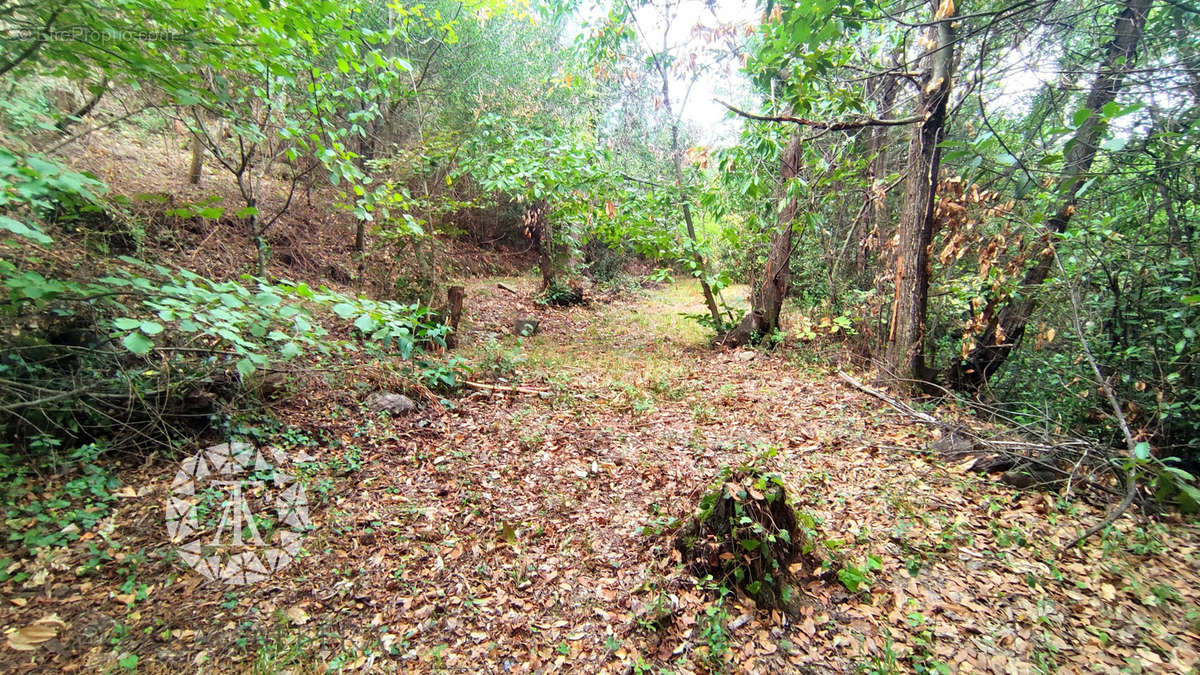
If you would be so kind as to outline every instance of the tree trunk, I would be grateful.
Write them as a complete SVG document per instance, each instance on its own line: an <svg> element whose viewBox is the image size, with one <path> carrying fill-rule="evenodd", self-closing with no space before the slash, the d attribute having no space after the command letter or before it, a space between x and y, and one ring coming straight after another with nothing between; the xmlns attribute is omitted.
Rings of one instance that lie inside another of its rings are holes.
<svg viewBox="0 0 1200 675"><path fill-rule="evenodd" d="M679 137L680 120L674 114L670 96L670 79L666 66L656 57L655 64L662 78L662 102L668 117L672 120L671 133L671 152L677 193L681 204L687 233L691 246L692 259L697 269L697 275L707 307L713 322L714 329L718 335L724 332L725 325L707 276L707 267L698 246L698 239L691 214L689 197L684 191L683 160L683 150L680 146ZM664 32L664 54L666 51L665 36Z"/></svg>
<svg viewBox="0 0 1200 675"><path fill-rule="evenodd" d="M1051 249L1053 237L1065 231L1075 209L1082 180L1090 169L1097 151L1097 144L1107 128L1107 121L1100 113L1103 107L1114 100L1121 87L1124 76L1133 66L1152 0L1127 0L1124 9L1116 20L1113 39L1108 44L1103 62L1084 104L1092 113L1077 129L1065 152L1063 170L1058 180L1057 199L1053 215L1047 220L1044 251L1023 278L1021 291L1013 296L997 311L998 300L991 298L984 312L988 320L984 331L967 356L952 367L949 378L955 389L976 393L983 389L989 377L997 372L1023 337L1028 322L1036 306L1034 291L1049 277L1054 259Z"/></svg>
<svg viewBox="0 0 1200 675"><path fill-rule="evenodd" d="M714 293L706 277L707 272L704 260L697 246L697 239L689 203L684 200L682 207L686 228L691 244L693 260L699 272L699 280L706 305L713 320L715 330L720 334L723 330L723 323Z"/></svg>
<svg viewBox="0 0 1200 675"><path fill-rule="evenodd" d="M199 185L202 177L203 155L204 150L199 138L193 135L191 161L188 174L188 183L195 185Z"/></svg>
<svg viewBox="0 0 1200 675"><path fill-rule="evenodd" d="M881 233L886 219L886 202L884 188L889 170L887 139L890 128L885 125L869 128L868 155L872 157L868 170L869 183L866 190L865 198L869 204L860 233L856 255L856 274L861 278L866 274L868 259L872 246L872 241L882 241L886 239ZM893 74L886 74L879 77L870 94L877 99L879 106L877 116L884 118L890 117L897 91L897 77Z"/></svg>
<svg viewBox="0 0 1200 675"><path fill-rule="evenodd" d="M793 247L793 227L798 209L798 201L786 194L786 183L799 172L801 149L801 134L796 132L782 154L780 173L784 189L781 199L786 200L786 206L778 212L776 229L772 236L762 282L753 294L752 307L739 324L725 336L724 343L731 346L736 346L750 342L759 336L770 333L779 327L782 304L788 293L790 282L790 257Z"/></svg>
<svg viewBox="0 0 1200 675"><path fill-rule="evenodd" d="M893 383L906 390L926 378L924 359L925 324L928 293L928 251L932 236L934 201L940 162L940 150L953 74L955 30L952 22L940 20L954 16L955 10L952 0L944 0L934 13L935 25L929 30L935 46L924 58L926 63L917 104L917 113L924 120L913 126L905 174L905 196L898 227L898 241L895 260L895 295L886 351L886 365Z"/></svg>
<svg viewBox="0 0 1200 675"><path fill-rule="evenodd" d="M452 330L446 337L446 345L448 349L452 349L458 346L459 342L458 337L459 325L463 308L465 293L465 286L450 286L447 290L447 318L446 325Z"/></svg>
<svg viewBox="0 0 1200 675"><path fill-rule="evenodd" d="M259 277L266 278L267 274L267 264L269 251L261 225L261 221L257 213L251 213L250 220L251 232L256 251L256 272ZM256 207L255 200L251 199L248 205L252 208Z"/></svg>
<svg viewBox="0 0 1200 675"><path fill-rule="evenodd" d="M542 216L539 234L538 250L539 260L539 265L542 275L542 291L546 290L550 288L554 285L555 277L553 265L553 258L551 246L552 236L551 227L547 219Z"/></svg>
<svg viewBox="0 0 1200 675"><path fill-rule="evenodd" d="M550 223L547 217L547 204L543 201L539 201L526 211L523 217L523 222L526 236L532 240L536 248L538 256L538 263L542 276L542 291L548 290L555 282L552 231Z"/></svg>

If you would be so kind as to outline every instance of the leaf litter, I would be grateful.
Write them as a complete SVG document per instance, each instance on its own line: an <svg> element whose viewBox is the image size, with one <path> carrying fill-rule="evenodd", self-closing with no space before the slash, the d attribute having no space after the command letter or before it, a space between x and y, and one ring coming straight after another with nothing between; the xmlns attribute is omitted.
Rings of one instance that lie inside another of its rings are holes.
<svg viewBox="0 0 1200 675"><path fill-rule="evenodd" d="M121 481L139 488L116 502L112 516L70 546L28 557L9 550L0 620L6 639L0 662L5 672L96 672L135 664L142 672L272 670L299 672L627 672L645 665L683 672L847 671L940 665L955 672L1019 673L1034 670L1191 672L1200 648L1198 528L1175 517L1118 520L1112 534L1065 551L1076 533L1103 517L1106 505L1017 490L926 453L929 434L786 348L749 360L712 348L677 313L691 310L695 290L681 284L588 308L549 309L532 306L530 281L507 280L524 295L496 294L492 280L470 285L464 354L479 360L520 354L524 362L503 377L549 391L546 396L476 390L412 417L374 417L338 388L313 378L276 412L289 426L319 441L303 450L323 463L344 459L352 446L361 450L357 468L338 472L310 497L313 528L297 561L264 582L234 590L206 580L179 564L163 531L163 505L176 466L162 457L127 471ZM753 460L781 476L798 510L813 517L830 567L861 571L857 593L830 574L801 584L796 614L764 609L736 593L721 600L686 572L670 538L670 522L688 517L721 468ZM518 344L504 333L516 313L532 313L542 320L543 334ZM719 601L727 617L715 637L706 618ZM94 574L76 573L98 551L109 558ZM126 584L135 558L137 586Z"/></svg>

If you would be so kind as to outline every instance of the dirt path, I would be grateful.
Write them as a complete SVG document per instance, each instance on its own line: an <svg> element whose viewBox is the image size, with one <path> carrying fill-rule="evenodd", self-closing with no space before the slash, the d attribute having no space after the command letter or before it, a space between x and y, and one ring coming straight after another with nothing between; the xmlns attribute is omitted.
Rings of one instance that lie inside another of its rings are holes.
<svg viewBox="0 0 1200 675"><path fill-rule="evenodd" d="M1197 663L1200 623L1197 527L1119 522L1120 533L1076 552L1059 552L1081 528L1101 517L1101 508L1008 488L924 455L925 432L814 367L795 349L751 356L709 349L699 328L677 314L697 309L694 290L682 283L592 309L543 310L497 289L492 279L468 288L468 319L461 354L477 365L476 378L546 390L545 396L477 392L448 402L446 410L399 418L375 417L355 403L388 373L365 367L347 381L363 385L348 401L345 382L306 390L284 406L286 451L307 451L327 468L309 487L314 530L303 543L307 554L267 581L230 591L180 567L161 534L162 506L173 469L165 460L127 478L139 495L123 502L112 523L127 555L141 548L147 597L126 603L115 564L92 576L76 577L67 552L36 588L7 583L4 623L18 627L54 611L70 626L60 654L37 652L39 668L117 669L118 656L137 653L143 672L190 669L318 672L321 665L371 671L509 672L738 671L886 672L944 668L959 672L1105 671L1123 668L1185 673ZM707 591L677 570L663 525L689 513L720 467L753 459L782 473L799 508L818 520L827 558L863 570L866 582L854 594L838 581L815 581L801 588L806 607L796 620L756 610L748 600ZM520 311L541 316L542 334L518 344L506 328ZM31 655L5 650L0 667L17 670ZM882 569L865 570L867 555L879 559ZM509 279L527 295L530 282Z"/></svg>

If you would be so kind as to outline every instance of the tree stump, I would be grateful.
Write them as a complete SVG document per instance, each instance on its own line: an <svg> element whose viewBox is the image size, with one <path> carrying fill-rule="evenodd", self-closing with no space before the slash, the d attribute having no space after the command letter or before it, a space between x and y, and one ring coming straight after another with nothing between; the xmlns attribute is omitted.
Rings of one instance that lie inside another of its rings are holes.
<svg viewBox="0 0 1200 675"><path fill-rule="evenodd" d="M675 546L690 571L700 577L711 575L714 580L728 580L753 598L760 606L790 610L794 608L798 598L789 584L792 578L790 566L800 559L810 572L818 564L805 550L806 531L800 527L797 515L789 503L781 480L776 476L754 470L734 470L724 469L715 487L703 496L697 512L676 534Z"/></svg>

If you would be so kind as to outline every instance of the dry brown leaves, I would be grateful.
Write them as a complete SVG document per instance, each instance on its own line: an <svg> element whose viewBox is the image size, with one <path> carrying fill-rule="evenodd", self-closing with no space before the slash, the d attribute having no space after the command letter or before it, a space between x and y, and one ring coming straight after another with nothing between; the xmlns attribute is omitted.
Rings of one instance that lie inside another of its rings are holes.
<svg viewBox="0 0 1200 675"><path fill-rule="evenodd" d="M526 342L524 376L552 392L548 397L475 392L440 414L367 420L342 390L315 382L280 411L291 425L323 440L307 452L327 462L361 447L362 469L335 475L325 500L312 491L314 531L304 543L308 554L268 581L234 592L199 578L172 559L162 529L162 505L174 467L162 459L127 473L124 483L140 487L133 498L121 499L103 537L94 536L61 551L13 563L32 575L22 584L6 582L1 616L9 646L0 652L0 667L9 672L115 670L118 654L135 653L145 671L248 670L257 658L279 669L486 672L628 672L635 663L701 673L720 663L729 670L842 672L896 658L900 669L937 660L960 672L1022 673L1053 664L1071 671L1133 669L1184 673L1197 664L1200 575L1195 526L1120 520L1120 536L1065 552L1060 548L1102 515L1103 506L1058 503L1053 495L1021 493L925 455L926 433L834 378L801 370L785 351L744 361L647 320L666 311L654 298L588 309L542 310L531 305L532 282L522 282L523 298L490 292L495 280L468 289L468 346L503 331L517 311L539 314L546 335ZM742 462L767 445L779 450L768 467L783 474L800 509L820 519L822 538L836 541L824 556L853 564L872 554L883 561L867 589L853 595L835 581L813 580L799 589L805 602L799 617L758 611L747 598L727 598L729 651L717 658L699 627L715 598L680 570L667 537L652 532L670 516L686 515L723 464ZM148 588L142 600L121 591L129 555L147 553L136 575ZM77 576L89 543L110 549L114 557L95 575Z"/></svg>

